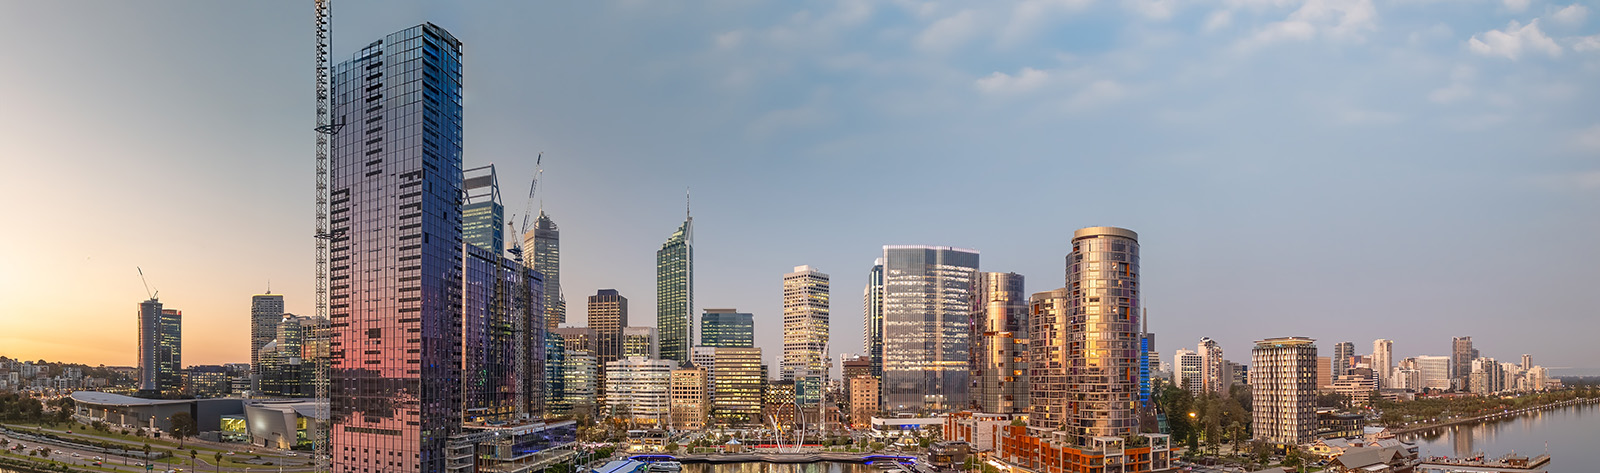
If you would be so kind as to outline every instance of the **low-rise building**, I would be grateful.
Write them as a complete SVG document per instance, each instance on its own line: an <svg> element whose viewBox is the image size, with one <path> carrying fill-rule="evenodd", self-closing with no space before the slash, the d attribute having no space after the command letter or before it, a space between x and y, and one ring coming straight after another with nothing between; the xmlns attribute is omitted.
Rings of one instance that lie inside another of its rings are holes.
<svg viewBox="0 0 1600 473"><path fill-rule="evenodd" d="M1142 434L1136 437L1134 445L1127 445L1122 437L1093 437L1088 445L1079 448L1073 443L1074 437L1063 431L1039 427L1007 426L1002 432L999 458L1018 472L1047 473L1135 473L1168 471L1172 468L1170 438L1164 434Z"/></svg>
<svg viewBox="0 0 1600 473"><path fill-rule="evenodd" d="M1000 436L1003 429L1012 424L1014 417L1010 414L981 413L969 412L960 412L944 415L943 435L946 441L964 442L970 446L972 451L980 452L998 449Z"/></svg>

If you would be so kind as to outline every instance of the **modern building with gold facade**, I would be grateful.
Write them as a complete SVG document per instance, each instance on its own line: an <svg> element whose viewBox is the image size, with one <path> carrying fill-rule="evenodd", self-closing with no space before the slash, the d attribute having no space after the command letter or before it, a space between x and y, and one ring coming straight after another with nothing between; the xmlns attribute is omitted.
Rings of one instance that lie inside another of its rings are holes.
<svg viewBox="0 0 1600 473"><path fill-rule="evenodd" d="M794 381L795 395L798 401L809 408L820 406L823 388L829 367L827 349L829 340L830 280L829 276L809 266L799 266L783 276L783 330L784 348L780 367L782 379Z"/></svg>
<svg viewBox="0 0 1600 473"><path fill-rule="evenodd" d="M693 366L691 367L672 370L670 385L670 405L669 425L673 430L703 430L706 425L710 407L707 389L707 371L705 367Z"/></svg>
<svg viewBox="0 0 1600 473"><path fill-rule="evenodd" d="M1028 371L1028 304L1022 275L1015 273L980 272L977 279L972 339L972 389L969 394L974 407L982 412L1003 414L1022 413L1028 409L1029 378Z"/></svg>

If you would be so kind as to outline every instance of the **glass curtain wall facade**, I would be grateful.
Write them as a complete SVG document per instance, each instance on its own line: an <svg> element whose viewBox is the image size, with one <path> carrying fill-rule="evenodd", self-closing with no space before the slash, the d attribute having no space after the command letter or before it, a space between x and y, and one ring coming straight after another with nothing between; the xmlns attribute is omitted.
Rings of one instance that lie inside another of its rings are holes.
<svg viewBox="0 0 1600 473"><path fill-rule="evenodd" d="M973 290L980 257L976 250L929 246L884 246L883 342L883 402L886 410L893 412L942 412L965 407L968 402L970 323L973 307Z"/></svg>
<svg viewBox="0 0 1600 473"><path fill-rule="evenodd" d="M883 277L883 258L878 258L869 272L868 281L863 293L863 350L870 362L870 375L880 380L883 372Z"/></svg>
<svg viewBox="0 0 1600 473"><path fill-rule="evenodd" d="M1066 267L1068 299L1066 326L1067 391L1074 396L1066 404L1065 430L1081 445L1088 445L1094 437L1125 437L1138 433L1137 407L1139 393L1140 323L1139 248L1136 232L1114 227L1090 227L1075 231L1072 251L1067 257Z"/></svg>
<svg viewBox="0 0 1600 473"><path fill-rule="evenodd" d="M446 439L460 430L461 403L462 173L461 43L442 28L426 23L394 33L368 45L333 69L333 117L346 125L332 137L331 159L329 308L331 329L331 458L334 473L444 472Z"/></svg>
<svg viewBox="0 0 1600 473"><path fill-rule="evenodd" d="M622 354L622 329L628 325L628 306L627 299L614 289L599 289L597 294L589 297L587 327L593 333L592 353L600 367L597 371L597 388L599 395L604 396L604 367L607 363L620 359Z"/></svg>
<svg viewBox="0 0 1600 473"><path fill-rule="evenodd" d="M1030 387L1028 423L1030 427L1058 430L1066 425L1068 402L1071 397L1067 376L1070 362L1067 349L1068 331L1068 292L1065 288L1033 294L1030 298L1029 381Z"/></svg>
<svg viewBox="0 0 1600 473"><path fill-rule="evenodd" d="M537 414L543 411L544 388L538 384L544 377L544 326L542 318L542 281L539 274L502 255L468 243L464 245L462 337L463 422L509 421L524 413Z"/></svg>
<svg viewBox="0 0 1600 473"><path fill-rule="evenodd" d="M701 318L701 342L699 346L708 347L722 347L749 348L753 347L753 335L754 327L752 314L737 312L737 309L706 309Z"/></svg>
<svg viewBox="0 0 1600 473"><path fill-rule="evenodd" d="M184 387L182 372L181 340L182 314L179 310L165 309L159 300L153 298L139 303L139 395L145 397L167 397L180 395Z"/></svg>
<svg viewBox="0 0 1600 473"><path fill-rule="evenodd" d="M690 217L670 236L657 253L657 324L660 335L660 357L675 361L682 365L690 364L690 345L692 338L691 330L693 303L693 276L692 217Z"/></svg>
<svg viewBox="0 0 1600 473"><path fill-rule="evenodd" d="M531 258L524 256L524 261L532 261L531 268L543 274L545 283L544 302L546 326L552 329L566 323L566 305L560 282L560 271L559 226L541 210L533 230L525 236L524 251L532 250L533 254Z"/></svg>
<svg viewBox="0 0 1600 473"><path fill-rule="evenodd" d="M504 211L498 187L494 165L464 170L463 177L464 202L462 208L462 236L465 243L484 249L492 255L499 256L504 254Z"/></svg>
<svg viewBox="0 0 1600 473"><path fill-rule="evenodd" d="M1028 304L1022 275L1015 273L981 272L977 282L973 322L972 377L973 385L971 389L972 407L986 413L1024 413L1028 406Z"/></svg>

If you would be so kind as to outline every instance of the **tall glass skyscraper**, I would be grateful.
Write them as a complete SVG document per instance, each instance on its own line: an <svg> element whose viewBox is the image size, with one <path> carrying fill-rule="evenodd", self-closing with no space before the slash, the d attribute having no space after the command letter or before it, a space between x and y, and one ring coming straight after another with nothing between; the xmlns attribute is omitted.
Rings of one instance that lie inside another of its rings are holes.
<svg viewBox="0 0 1600 473"><path fill-rule="evenodd" d="M883 373L883 282L883 258L877 258L869 273L868 281L863 292L863 351L870 362L870 373L873 378L880 379Z"/></svg>
<svg viewBox="0 0 1600 473"><path fill-rule="evenodd" d="M699 346L710 347L753 348L753 314L739 312L735 309L705 309L704 313L701 318L701 342Z"/></svg>
<svg viewBox="0 0 1600 473"><path fill-rule="evenodd" d="M282 294L272 294L259 294L252 296L251 305L251 328L250 339L252 382L252 389L259 389L257 384L262 374L259 367L260 361L261 348L274 339L277 327L284 314L284 300Z"/></svg>
<svg viewBox="0 0 1600 473"><path fill-rule="evenodd" d="M463 179L464 201L462 207L462 238L465 243L481 248L493 255L498 256L504 254L504 210L498 187L494 164L463 170Z"/></svg>
<svg viewBox="0 0 1600 473"><path fill-rule="evenodd" d="M690 345L692 338L691 328L693 304L693 249L692 245L693 223L692 217L687 217L686 221L670 236L657 253L657 324L660 336L660 354L662 358L675 361L682 365L688 365L691 361Z"/></svg>
<svg viewBox="0 0 1600 473"><path fill-rule="evenodd" d="M973 307L973 289L979 264L979 253L975 250L930 246L884 246L883 342L883 371L882 384L884 408L891 412L937 412L963 408L968 402L970 323Z"/></svg>
<svg viewBox="0 0 1600 473"><path fill-rule="evenodd" d="M333 117L345 127L332 137L330 201L329 310L331 328L331 461L335 473L440 472L446 470L445 439L459 431L462 412L461 339L463 243L461 229L462 164L461 43L445 30L431 23L398 31L368 45L333 69Z"/></svg>
<svg viewBox="0 0 1600 473"><path fill-rule="evenodd" d="M531 261L531 267L543 274L545 283L544 304L546 325L553 330L566 322L566 306L560 282L559 226L541 210L533 229L524 236L524 252L530 249L533 253L532 257L524 256L524 261Z"/></svg>
<svg viewBox="0 0 1600 473"><path fill-rule="evenodd" d="M139 395L145 397L167 397L181 394L183 389L182 370L182 313L177 310L164 308L158 299L152 298L139 303Z"/></svg>
<svg viewBox="0 0 1600 473"><path fill-rule="evenodd" d="M824 375L828 369L826 352L829 338L829 276L809 266L797 266L794 271L783 276L783 330L784 348L781 369L782 379L793 380L799 370L809 371L812 376Z"/></svg>

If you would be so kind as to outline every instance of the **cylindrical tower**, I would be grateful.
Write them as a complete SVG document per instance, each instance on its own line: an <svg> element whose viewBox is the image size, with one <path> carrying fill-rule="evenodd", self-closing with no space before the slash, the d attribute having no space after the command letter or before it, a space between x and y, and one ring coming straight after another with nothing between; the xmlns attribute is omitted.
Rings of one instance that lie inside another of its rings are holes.
<svg viewBox="0 0 1600 473"><path fill-rule="evenodd" d="M1068 333L1066 379L1071 396L1067 401L1064 429L1074 436L1079 445L1089 445L1093 437L1123 437L1138 433L1136 410L1139 392L1140 310L1139 273L1139 246L1136 233L1127 229L1112 227L1090 227L1075 231L1071 250L1066 262L1067 324Z"/></svg>

